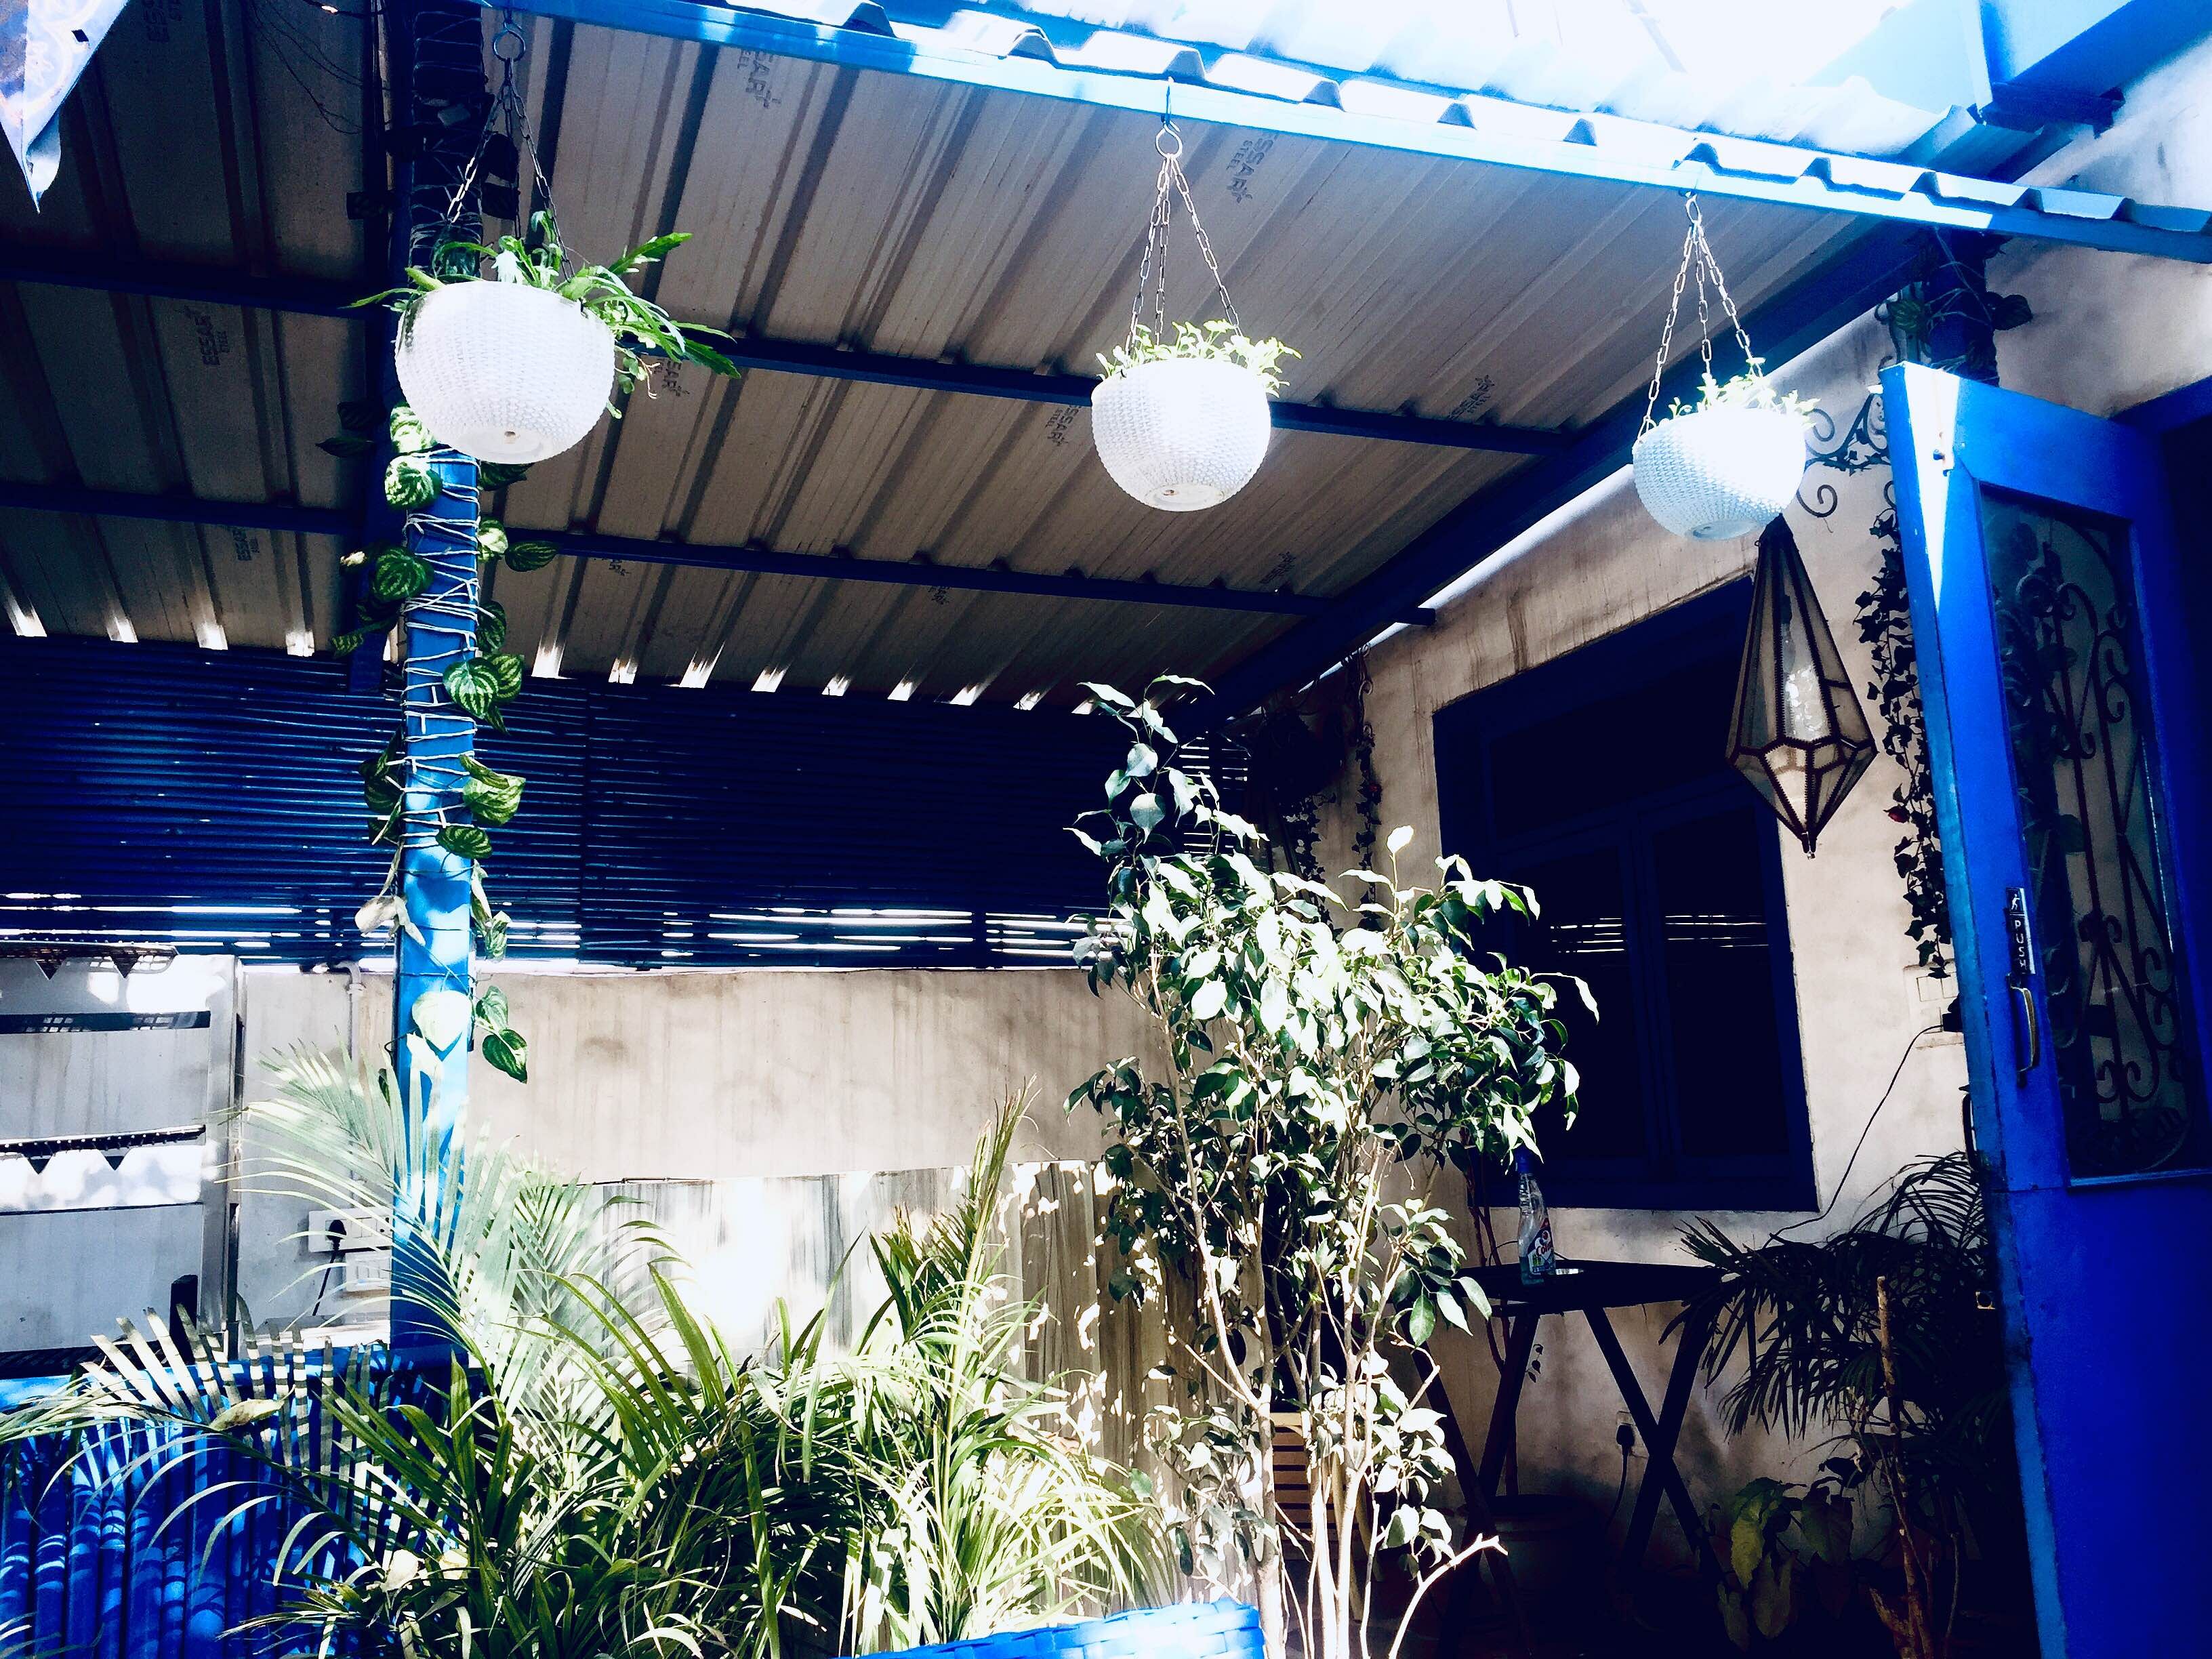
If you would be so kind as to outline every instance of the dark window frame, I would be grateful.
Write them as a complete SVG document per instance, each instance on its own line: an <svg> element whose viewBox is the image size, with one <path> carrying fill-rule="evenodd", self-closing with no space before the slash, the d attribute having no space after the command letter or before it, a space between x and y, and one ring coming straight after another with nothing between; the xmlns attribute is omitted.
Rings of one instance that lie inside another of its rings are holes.
<svg viewBox="0 0 2212 1659"><path fill-rule="evenodd" d="M1724 758L1725 709L1712 717L1713 771L1568 819L1504 838L1493 835L1492 746L1530 726L1610 698L1698 660L1737 659L1748 614L1750 583L1739 580L1438 709L1432 719L1443 844L1466 857L1478 876L1510 876L1516 865L1615 848L1622 858L1632 980L1644 1085L1647 1155L1607 1158L1555 1158L1546 1165L1547 1197L1565 1206L1638 1210L1717 1209L1808 1211L1817 1204L1778 824ZM1653 839L1669 827L1740 807L1754 813L1766 925L1785 1145L1778 1153L1697 1157L1680 1152L1678 1095L1653 858Z"/></svg>

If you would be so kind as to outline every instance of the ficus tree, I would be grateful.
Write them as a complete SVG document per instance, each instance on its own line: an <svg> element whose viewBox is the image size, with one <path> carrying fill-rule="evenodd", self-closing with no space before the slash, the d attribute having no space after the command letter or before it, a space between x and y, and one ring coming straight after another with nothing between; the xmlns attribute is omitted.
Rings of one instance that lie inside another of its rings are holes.
<svg viewBox="0 0 2212 1659"><path fill-rule="evenodd" d="M1401 1555L1420 1595L1492 1540L1455 1531L1441 1503L1448 1458L1430 1343L1441 1322L1463 1328L1488 1310L1443 1210L1425 1200L1435 1175L1533 1145L1531 1117L1576 1089L1553 1008L1564 984L1481 952L1477 938L1490 918L1534 913L1524 890L1474 878L1458 858L1439 860L1437 886L1407 885L1399 866L1412 832L1390 836L1385 869L1350 872L1346 890L1261 866L1261 836L1224 805L1210 778L1179 769L1164 707L1194 682L1168 676L1138 698L1090 685L1096 707L1128 728L1129 753L1075 832L1107 865L1108 900L1078 951L1094 987L1127 994L1159 1024L1165 1067L1123 1058L1095 1074L1069 1097L1103 1113L1109 1126L1108 1226L1123 1261L1110 1280L1115 1295L1157 1300L1168 1331L1170 1407L1150 1426L1182 1489L1176 1522L1188 1564L1216 1580L1253 1576L1274 1653L1298 1620L1306 1652L1328 1659L1369 1659L1369 1583L1385 1555ZM1272 1482L1271 1449L1276 1420L1294 1421L1308 1456L1312 1503L1288 1517Z"/></svg>

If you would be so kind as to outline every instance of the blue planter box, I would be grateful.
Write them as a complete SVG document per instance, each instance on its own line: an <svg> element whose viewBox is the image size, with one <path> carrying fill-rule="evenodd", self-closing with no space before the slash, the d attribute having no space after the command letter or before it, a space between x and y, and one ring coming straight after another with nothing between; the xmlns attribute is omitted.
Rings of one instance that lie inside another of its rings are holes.
<svg viewBox="0 0 2212 1659"><path fill-rule="evenodd" d="M909 1650L900 1659L1263 1659L1264 1647L1257 1610L1232 1599L1130 1611L1104 1618Z"/></svg>

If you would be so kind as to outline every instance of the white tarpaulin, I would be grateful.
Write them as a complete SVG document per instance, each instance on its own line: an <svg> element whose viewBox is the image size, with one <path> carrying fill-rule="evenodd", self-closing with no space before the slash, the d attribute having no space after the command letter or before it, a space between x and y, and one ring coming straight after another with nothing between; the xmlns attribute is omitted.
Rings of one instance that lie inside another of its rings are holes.
<svg viewBox="0 0 2212 1659"><path fill-rule="evenodd" d="M60 163L59 114L63 105L126 0L0 0L0 119L35 204L58 173Z"/></svg>

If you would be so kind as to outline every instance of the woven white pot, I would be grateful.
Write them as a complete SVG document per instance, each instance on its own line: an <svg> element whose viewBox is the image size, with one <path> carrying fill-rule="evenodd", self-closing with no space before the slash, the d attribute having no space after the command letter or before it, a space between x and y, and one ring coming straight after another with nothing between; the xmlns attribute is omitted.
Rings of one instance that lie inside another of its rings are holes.
<svg viewBox="0 0 2212 1659"><path fill-rule="evenodd" d="M1143 363L1112 375L1094 388L1092 432L1097 452L1114 481L1138 501L1166 511L1193 511L1213 506L1232 495L1249 480L1265 456L1271 428L1266 387L1258 374L1233 362L1207 359L1164 359Z"/></svg>
<svg viewBox="0 0 2212 1659"><path fill-rule="evenodd" d="M589 434L608 402L615 374L615 339L611 331L573 301L523 283L485 280L453 283L427 295L402 334L395 356L398 375L407 401L439 442L486 461L525 465L569 449Z"/></svg>
<svg viewBox="0 0 2212 1659"><path fill-rule="evenodd" d="M1676 534L1703 540L1739 538L1762 530L1794 497L1808 460L1802 418L1779 410L1725 406L1702 410L1662 421L1637 439L1632 452L1633 479L1638 495L1656 521Z"/></svg>

